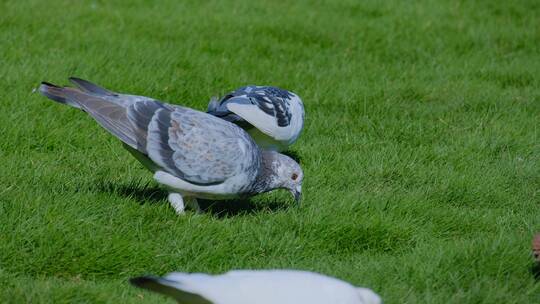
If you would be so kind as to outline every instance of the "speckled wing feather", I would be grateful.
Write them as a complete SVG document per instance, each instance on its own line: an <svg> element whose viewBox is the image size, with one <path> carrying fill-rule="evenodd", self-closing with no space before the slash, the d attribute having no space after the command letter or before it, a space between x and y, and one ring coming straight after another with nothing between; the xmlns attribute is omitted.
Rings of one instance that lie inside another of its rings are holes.
<svg viewBox="0 0 540 304"><path fill-rule="evenodd" d="M289 92L275 87L261 86L246 86L228 94L220 100L216 108L214 109L209 109L209 113L229 121L237 121L242 119L227 109L226 104L232 102L246 104L251 104L255 106L266 114L273 117L276 121L276 124L281 127L285 127L289 125L292 116L288 102L293 95Z"/></svg>
<svg viewBox="0 0 540 304"><path fill-rule="evenodd" d="M139 116L152 117L148 125L146 152L150 159L170 173L193 184L206 185L219 184L231 177L246 171L256 171L258 164L258 148L249 136L243 130L232 124L207 114L181 107L176 107L172 109L154 107L151 102L136 103L128 111L137 111ZM129 114L130 119L136 115Z"/></svg>
<svg viewBox="0 0 540 304"><path fill-rule="evenodd" d="M228 109L227 104L235 103L247 105L253 105L267 115L273 117L278 127L285 127L289 125L292 115L289 104L290 99L294 96L290 92L275 87L265 86L247 86L241 88L226 95L218 102L210 103L208 112L213 115L232 122L237 122L246 119L246 117L241 117Z"/></svg>
<svg viewBox="0 0 540 304"><path fill-rule="evenodd" d="M305 113L303 103L299 96L291 92L274 87L266 86L247 86L241 88L226 95L221 100L213 99L209 102L207 113L236 124L247 131L262 150L284 151L297 140L303 129Z"/></svg>

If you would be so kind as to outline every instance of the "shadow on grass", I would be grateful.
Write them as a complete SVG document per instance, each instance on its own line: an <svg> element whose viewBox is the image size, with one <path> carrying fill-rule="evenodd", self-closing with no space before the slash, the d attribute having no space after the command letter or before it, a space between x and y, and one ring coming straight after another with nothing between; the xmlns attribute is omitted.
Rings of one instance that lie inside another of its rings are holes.
<svg viewBox="0 0 540 304"><path fill-rule="evenodd" d="M219 201L198 199L198 201L203 213L207 213L219 218L223 218L247 215L256 214L262 212L277 212L289 208L288 204L278 201L273 201L262 203L256 203L248 199L222 200ZM155 204L168 204L167 200L168 192L156 186L149 184L142 184L134 180L128 184L119 184L109 181L98 181L95 187L98 191L112 194L136 200L141 205L146 203Z"/></svg>
<svg viewBox="0 0 540 304"><path fill-rule="evenodd" d="M166 198L167 200L168 193L162 189L158 187L152 186L149 183L145 184L141 184L136 181L131 182L128 184L117 184L113 182L109 181L100 181L96 183L95 188L99 191L113 194L118 195L124 197L131 198L139 202L141 205L147 203L157 204L158 203L167 203Z"/></svg>
<svg viewBox="0 0 540 304"><path fill-rule="evenodd" d="M218 201L198 199L198 202L203 212L208 213L218 218L224 218L257 214L263 212L268 212L273 213L288 209L289 205L280 201L273 201L262 203L256 203L249 199L220 200Z"/></svg>

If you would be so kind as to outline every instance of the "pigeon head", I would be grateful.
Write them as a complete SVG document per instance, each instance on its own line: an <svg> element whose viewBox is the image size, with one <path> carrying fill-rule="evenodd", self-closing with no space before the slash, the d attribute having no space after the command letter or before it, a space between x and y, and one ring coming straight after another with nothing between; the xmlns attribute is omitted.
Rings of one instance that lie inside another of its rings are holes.
<svg viewBox="0 0 540 304"><path fill-rule="evenodd" d="M260 180L261 184L259 187L258 192L263 192L275 189L287 189L293 196L297 203L299 203L301 198L303 176L304 178L303 172L299 164L295 160L283 154L272 151L263 151L263 168Z"/></svg>
<svg viewBox="0 0 540 304"><path fill-rule="evenodd" d="M278 163L277 170L278 176L280 180L280 188L286 189L290 191L297 203L299 203L301 198L302 187L303 177L303 172L300 166L296 161L291 158L287 156L282 154L278 154Z"/></svg>

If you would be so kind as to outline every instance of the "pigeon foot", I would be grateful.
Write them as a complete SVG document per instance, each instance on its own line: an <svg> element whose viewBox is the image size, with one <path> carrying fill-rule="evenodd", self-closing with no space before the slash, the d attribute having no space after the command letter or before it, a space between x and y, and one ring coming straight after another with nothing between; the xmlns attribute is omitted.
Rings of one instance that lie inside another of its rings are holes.
<svg viewBox="0 0 540 304"><path fill-rule="evenodd" d="M174 209L178 215L184 214L185 212L185 208L184 201L181 195L177 193L171 193L168 195L168 199L171 205Z"/></svg>

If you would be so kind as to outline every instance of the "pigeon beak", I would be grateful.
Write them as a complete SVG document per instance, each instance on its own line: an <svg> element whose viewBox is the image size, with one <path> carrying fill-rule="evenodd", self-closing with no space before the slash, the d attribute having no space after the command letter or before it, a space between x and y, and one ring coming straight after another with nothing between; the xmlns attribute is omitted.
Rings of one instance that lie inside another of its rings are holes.
<svg viewBox="0 0 540 304"><path fill-rule="evenodd" d="M302 187L303 186L299 185L294 189L290 190L291 194L293 195L295 200L298 206L299 204L300 206L301 197Z"/></svg>

